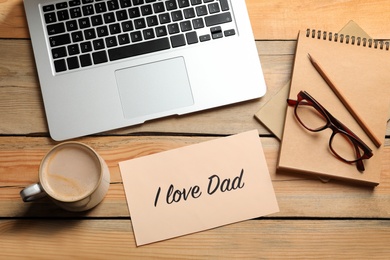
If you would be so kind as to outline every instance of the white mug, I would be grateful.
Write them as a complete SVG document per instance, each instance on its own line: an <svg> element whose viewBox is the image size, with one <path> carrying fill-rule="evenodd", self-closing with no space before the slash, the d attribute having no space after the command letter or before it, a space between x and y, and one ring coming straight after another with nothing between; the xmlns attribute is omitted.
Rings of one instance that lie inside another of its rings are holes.
<svg viewBox="0 0 390 260"><path fill-rule="evenodd" d="M84 144L72 141L62 143L52 148L45 156L41 162L39 170L39 182L24 188L20 193L23 201L28 202L47 196L53 200L57 205L68 211L84 211L93 208L103 200L108 190L110 182L110 175L108 167L104 160L90 147Z"/></svg>

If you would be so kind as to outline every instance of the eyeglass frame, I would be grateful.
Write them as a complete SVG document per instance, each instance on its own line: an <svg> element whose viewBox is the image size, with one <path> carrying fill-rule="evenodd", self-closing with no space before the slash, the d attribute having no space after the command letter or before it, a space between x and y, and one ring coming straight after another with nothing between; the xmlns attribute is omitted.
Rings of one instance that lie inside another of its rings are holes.
<svg viewBox="0 0 390 260"><path fill-rule="evenodd" d="M332 115L316 100L306 91L300 91L297 96L297 100L287 99L288 106L295 106L294 111L295 117L303 127L309 131L314 132L319 132L329 128L332 130L332 134L329 140L329 147L333 155L340 160L347 163L356 163L356 166L359 171L363 172L365 169L363 162L363 159L368 159L372 157L373 153L371 149L355 134L347 127ZM327 122L324 126L317 129L312 129L308 127L303 123L298 115L297 110L299 104L310 105L320 113L324 118ZM347 160L339 155L332 147L332 142L334 137L337 133L341 133L349 139L354 146L356 154L357 160ZM360 152L360 148L363 152L363 156ZM303 99L307 102L302 103Z"/></svg>

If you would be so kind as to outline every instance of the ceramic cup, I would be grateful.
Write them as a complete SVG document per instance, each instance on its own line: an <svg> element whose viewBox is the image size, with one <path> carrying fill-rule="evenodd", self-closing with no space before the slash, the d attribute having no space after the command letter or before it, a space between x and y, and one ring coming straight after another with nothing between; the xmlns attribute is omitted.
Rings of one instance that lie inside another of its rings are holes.
<svg viewBox="0 0 390 260"><path fill-rule="evenodd" d="M71 211L84 211L93 208L103 200L108 190L110 182L110 174L106 163L92 148L84 144L77 142L66 142L53 147L45 156L40 164L39 173L39 182L25 188L19 193L25 202L33 201L46 196L52 199L57 205L66 210Z"/></svg>

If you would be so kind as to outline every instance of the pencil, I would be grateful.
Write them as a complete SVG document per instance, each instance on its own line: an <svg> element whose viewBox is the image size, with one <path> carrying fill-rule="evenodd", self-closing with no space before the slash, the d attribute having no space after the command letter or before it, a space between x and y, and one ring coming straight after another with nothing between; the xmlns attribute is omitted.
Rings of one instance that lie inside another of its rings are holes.
<svg viewBox="0 0 390 260"><path fill-rule="evenodd" d="M369 137L378 148L382 145L381 141L363 119L356 111L351 105L341 91L330 79L325 72L314 58L309 54L308 55L309 59L313 66L326 82L343 104L355 119Z"/></svg>

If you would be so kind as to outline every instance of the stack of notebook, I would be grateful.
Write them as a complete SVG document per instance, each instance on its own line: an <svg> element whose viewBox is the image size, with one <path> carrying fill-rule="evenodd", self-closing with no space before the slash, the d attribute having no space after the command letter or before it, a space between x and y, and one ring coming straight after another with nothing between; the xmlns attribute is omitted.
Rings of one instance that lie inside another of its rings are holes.
<svg viewBox="0 0 390 260"><path fill-rule="evenodd" d="M285 105L286 110L280 154L278 165L278 171L304 173L317 176L323 179L341 179L371 185L379 185L380 179L382 154L384 148L384 144L376 144L351 113L309 60L308 54L315 58L327 75L343 94L355 111L380 140L384 140L390 102L390 89L388 85L390 81L390 55L388 43L378 42L354 35L337 34L316 30L306 29L299 32L298 41L288 98L296 100L299 91L306 91L318 101L335 117L350 129L372 149L374 155L369 159L363 160L365 168L363 172L358 170L355 164L349 164L337 159L330 151L328 143L332 133L330 129L314 133L307 130L299 123L294 114L294 107Z"/></svg>

